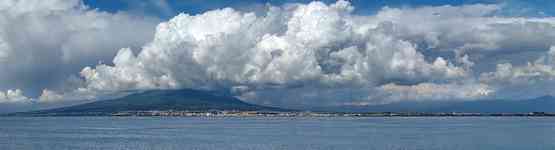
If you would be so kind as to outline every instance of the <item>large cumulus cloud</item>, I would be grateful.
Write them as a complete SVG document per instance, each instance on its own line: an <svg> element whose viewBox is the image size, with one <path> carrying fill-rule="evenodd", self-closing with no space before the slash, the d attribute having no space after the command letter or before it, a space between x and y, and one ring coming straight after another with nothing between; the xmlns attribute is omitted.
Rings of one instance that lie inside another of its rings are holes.
<svg viewBox="0 0 555 150"><path fill-rule="evenodd" d="M268 6L263 10L255 13L226 8L209 11L196 15L182 13L158 25L151 41L139 47L136 41L111 54L116 56L112 61L104 61L96 66L90 65L80 70L79 77L71 77L65 81L63 90L44 90L39 98L44 102L65 99L93 98L98 95L134 90L192 88L228 92L251 102L269 105L284 106L329 105L361 105L408 100L474 100L511 97L511 91L532 85L538 89L551 85L553 76L550 46L555 44L555 19L549 17L535 18L500 15L504 5L481 5L443 6L408 8L385 8L372 15L362 15L353 13L356 8L345 0L330 4L315 2L304 4L288 4L281 6ZM13 52L12 43L5 37L0 39L0 62L9 61ZM548 89L519 94L527 96L533 96L554 93ZM69 10L96 14L100 12L74 7L82 5L72 5ZM122 14L103 14L111 18ZM88 41L78 38L74 42ZM121 21L109 19L105 22ZM124 17L132 22L134 18ZM69 61L61 57L62 62Z"/></svg>
<svg viewBox="0 0 555 150"><path fill-rule="evenodd" d="M355 8L344 0L328 5L320 2L287 5L279 7L269 6L266 12L258 15L228 8L210 11L197 15L180 14L169 21L158 25L154 40L146 45L137 53L128 48L121 49L114 60L114 65L100 65L83 69L81 73L86 82L83 89L91 91L172 88L191 88L215 90L228 90L246 100L271 105L301 105L324 104L383 103L402 100L472 100L496 97L503 85L486 82L483 74L495 71L495 65L502 60L521 65L525 60L536 59L554 43L554 18L532 18L496 16L502 5L483 5L445 6L398 9L386 7L374 15L366 16L351 13ZM521 54L520 60L512 57Z"/></svg>
<svg viewBox="0 0 555 150"><path fill-rule="evenodd" d="M316 20L311 20L294 16L286 23L282 23L282 27L272 23L276 18L257 18L252 14L243 14L230 9L225 9L198 16L179 15L168 23L160 24L154 42L147 45L136 58L130 49L122 49L114 59L115 67L101 65L95 70L86 67L81 74L87 79L91 88L102 89L173 87L187 87L212 86L209 84L224 84L221 82L232 82L232 84L293 84L309 80L338 83L356 80L361 80L365 85L384 78L414 79L429 80L433 77L439 80L464 76L464 71L449 64L444 59L439 58L432 63L425 62L423 55L417 52L413 44L390 37L378 31L370 31L361 34L355 33L350 29L354 26L339 23L345 22L339 16L334 20L328 16L324 15L330 23L320 23ZM273 26L287 30L273 33L269 29ZM308 20L313 23L312 27L295 21ZM372 74L372 69L380 69L383 75ZM326 30L326 24L333 26Z"/></svg>
<svg viewBox="0 0 555 150"><path fill-rule="evenodd" d="M114 60L114 65L99 65L94 68L87 67L80 73L86 80L86 90L119 90L165 88L237 89L241 92L249 93L271 89L272 92L281 93L294 89L306 92L316 92L314 99L326 96L341 99L346 98L336 95L343 91L337 88L371 88L388 83L411 84L426 82L441 83L468 77L467 71L462 67L456 66L444 58L438 56L429 62L418 49L418 45L392 34L396 29L392 21L383 21L367 22L376 18L352 15L353 8L346 0L329 5L319 2L279 7L269 7L265 14L258 16L253 13L240 12L229 8L211 11L198 15L180 14L169 21L158 25L156 34L152 42L144 46L136 56L130 48L121 49ZM276 97L253 97L249 99L267 99ZM365 96L372 93L366 91Z"/></svg>
<svg viewBox="0 0 555 150"><path fill-rule="evenodd" d="M124 12L112 13L103 12L89 8L78 0L2 0L0 6L0 90L17 89L24 90L26 94L36 96L45 88L63 90L69 76L74 76L85 66L93 65L102 62L111 62L118 49L122 47L139 47L151 39L159 19L134 16Z"/></svg>

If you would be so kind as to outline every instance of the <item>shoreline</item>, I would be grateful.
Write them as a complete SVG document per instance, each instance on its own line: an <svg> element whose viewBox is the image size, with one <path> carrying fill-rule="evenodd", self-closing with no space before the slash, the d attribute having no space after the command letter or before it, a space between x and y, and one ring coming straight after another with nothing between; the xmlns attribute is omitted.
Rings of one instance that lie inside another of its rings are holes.
<svg viewBox="0 0 555 150"><path fill-rule="evenodd" d="M94 116L117 117L555 117L555 113L547 112L510 113L476 113L454 112L440 112L436 113L420 112L284 112L262 111L172 111L174 110L166 111L158 111L154 110L152 111L128 111L111 113L113 112L71 112L49 113L22 113L0 114L0 117L65 117Z"/></svg>

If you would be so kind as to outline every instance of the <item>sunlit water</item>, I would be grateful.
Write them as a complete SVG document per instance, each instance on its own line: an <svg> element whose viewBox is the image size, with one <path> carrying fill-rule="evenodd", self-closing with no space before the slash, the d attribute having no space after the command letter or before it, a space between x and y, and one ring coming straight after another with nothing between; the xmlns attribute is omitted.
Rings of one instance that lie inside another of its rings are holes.
<svg viewBox="0 0 555 150"><path fill-rule="evenodd" d="M0 118L0 150L41 150L108 149L131 150L162 149L178 150L187 149L212 150L227 149L249 150L300 149L346 150L351 149L420 150L491 150L495 149L510 150L546 150L555 149L555 118L497 117L451 117L419 118L415 117L403 118L190 118L168 117L33 117L28 118L14 117Z"/></svg>

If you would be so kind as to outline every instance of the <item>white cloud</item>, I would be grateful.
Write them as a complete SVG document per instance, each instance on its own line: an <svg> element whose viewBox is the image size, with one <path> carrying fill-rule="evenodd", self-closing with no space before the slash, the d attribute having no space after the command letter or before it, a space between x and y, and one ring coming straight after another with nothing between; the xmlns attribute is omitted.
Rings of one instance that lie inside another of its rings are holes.
<svg viewBox="0 0 555 150"><path fill-rule="evenodd" d="M492 85L497 86L499 91L503 93L500 97L517 98L526 97L534 97L546 95L551 95L555 94L555 72L555 46L551 46L550 50L543 56L533 62L529 62L525 65L519 66L513 66L513 64L508 63L498 64L494 72L481 73L480 80L483 82Z"/></svg>
<svg viewBox="0 0 555 150"><path fill-rule="evenodd" d="M25 103L30 102L31 99L23 95L23 92L19 89L13 89L15 90L0 91L0 104L7 103Z"/></svg>
<svg viewBox="0 0 555 150"><path fill-rule="evenodd" d="M57 92L46 89L44 89L38 99L39 99L40 102L54 102L66 99L63 95L57 93Z"/></svg>
<svg viewBox="0 0 555 150"><path fill-rule="evenodd" d="M277 103L307 103L278 100L270 92L298 95L298 91L304 92L302 98L297 101L313 101L317 99L327 99L331 103L345 99L345 91L360 88L367 90L355 90L361 101L387 101L383 99L411 100L432 99L455 99L460 100L479 99L497 94L497 87L482 83L471 74L473 67L485 61L495 61L480 58L485 54L517 51L516 46L527 46L541 48L546 44L553 43L550 37L555 36L554 18L516 18L491 16L502 7L498 5L475 5L428 7L403 9L385 8L373 16L360 16L352 13L354 7L344 0L329 5L319 2L304 4L287 5L282 7L269 7L264 15L241 12L228 8L210 11L195 16L181 14L164 23L158 24L154 40L143 47L136 55L129 49L122 49L114 59L114 65L100 65L83 69L80 74L86 79L85 89L93 91L98 90L110 90L188 88L219 90L241 88L240 97L254 101L268 99ZM431 53L442 53L449 52L457 57L432 55L423 51L434 51ZM385 97L381 92L391 92Z"/></svg>
<svg viewBox="0 0 555 150"><path fill-rule="evenodd" d="M456 79L466 76L465 70L455 66L439 56L434 62L427 62L415 45L407 41L390 36L388 31L381 29L389 26L384 25L362 32L354 32L363 25L353 24L352 8L345 0L329 6L319 2L282 8L271 7L265 16L256 16L252 13L242 13L229 8L211 11L195 16L184 14L175 17L168 22L159 25L153 42L146 45L136 57L130 49L121 49L114 61L115 66L101 65L94 68L85 68L81 73L87 81L87 89L113 89L186 88L230 88L235 85L263 86L267 84L290 86L305 82L316 82L316 84L330 84L357 83L363 85L375 85L388 80L411 80L426 81Z"/></svg>
<svg viewBox="0 0 555 150"><path fill-rule="evenodd" d="M390 33L392 34L414 42L424 42L426 47L433 48L440 50L460 50L484 52L491 51L522 51L521 47L547 48L554 42L553 38L555 35L555 18L532 18L492 16L498 11L502 11L502 6L498 5L478 5L449 6L427 7L412 9L385 8L376 15L376 22L390 21L394 26L394 31Z"/></svg>
<svg viewBox="0 0 555 150"><path fill-rule="evenodd" d="M443 84L423 83L418 84L406 86L393 84L389 84L381 86L380 89L383 95L383 99L389 100L385 103L393 101L414 100L477 100L487 98L494 94L494 89L491 87L485 84L459 83Z"/></svg>
<svg viewBox="0 0 555 150"><path fill-rule="evenodd" d="M362 15L353 13L354 7L346 1L339 1L333 4L317 2L279 6L268 6L264 12L243 12L228 8L214 10L195 15L181 14L153 28L153 20L134 17L125 13L112 14L89 9L78 1L4 1L0 6L0 15L10 21L0 22L0 49L0 68L9 74L0 74L0 88L24 87L45 82L39 101L49 101L84 98L93 99L95 95L129 90L189 88L215 90L229 90L248 101L273 105L297 105L390 102L404 100L474 100L486 98L494 98L513 90L503 86L518 87L533 84L539 88L552 85L541 83L553 79L553 54L524 66L513 67L523 60L535 59L555 43L555 18L536 18L495 16L496 12L504 8L500 5L482 5L442 6L407 8L384 8L374 15ZM65 80L69 75L78 73L84 80L72 78ZM546 90L536 90L535 96L551 92ZM69 85L69 86L56 88L53 84ZM507 62L500 65L494 70L498 62ZM6 4L10 2L18 2L23 4ZM44 77L45 72L51 76Z"/></svg>
<svg viewBox="0 0 555 150"><path fill-rule="evenodd" d="M0 4L0 57L0 90L18 88L30 93L40 93L43 88L60 89L64 80L70 76L79 72L83 67L96 64L100 61L110 62L121 47L140 47L152 38L158 19L130 15L125 12L109 13L88 8L79 0L2 0Z"/></svg>

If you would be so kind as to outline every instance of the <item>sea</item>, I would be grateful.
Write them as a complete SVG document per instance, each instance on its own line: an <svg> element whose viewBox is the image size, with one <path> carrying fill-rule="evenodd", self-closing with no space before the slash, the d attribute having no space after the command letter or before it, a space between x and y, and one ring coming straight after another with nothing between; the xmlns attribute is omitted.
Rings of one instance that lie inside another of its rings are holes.
<svg viewBox="0 0 555 150"><path fill-rule="evenodd" d="M381 117L361 118L339 117L292 117L288 118L268 117L116 117L0 117L0 150L183 150L320 150L555 150L555 118L545 117Z"/></svg>

